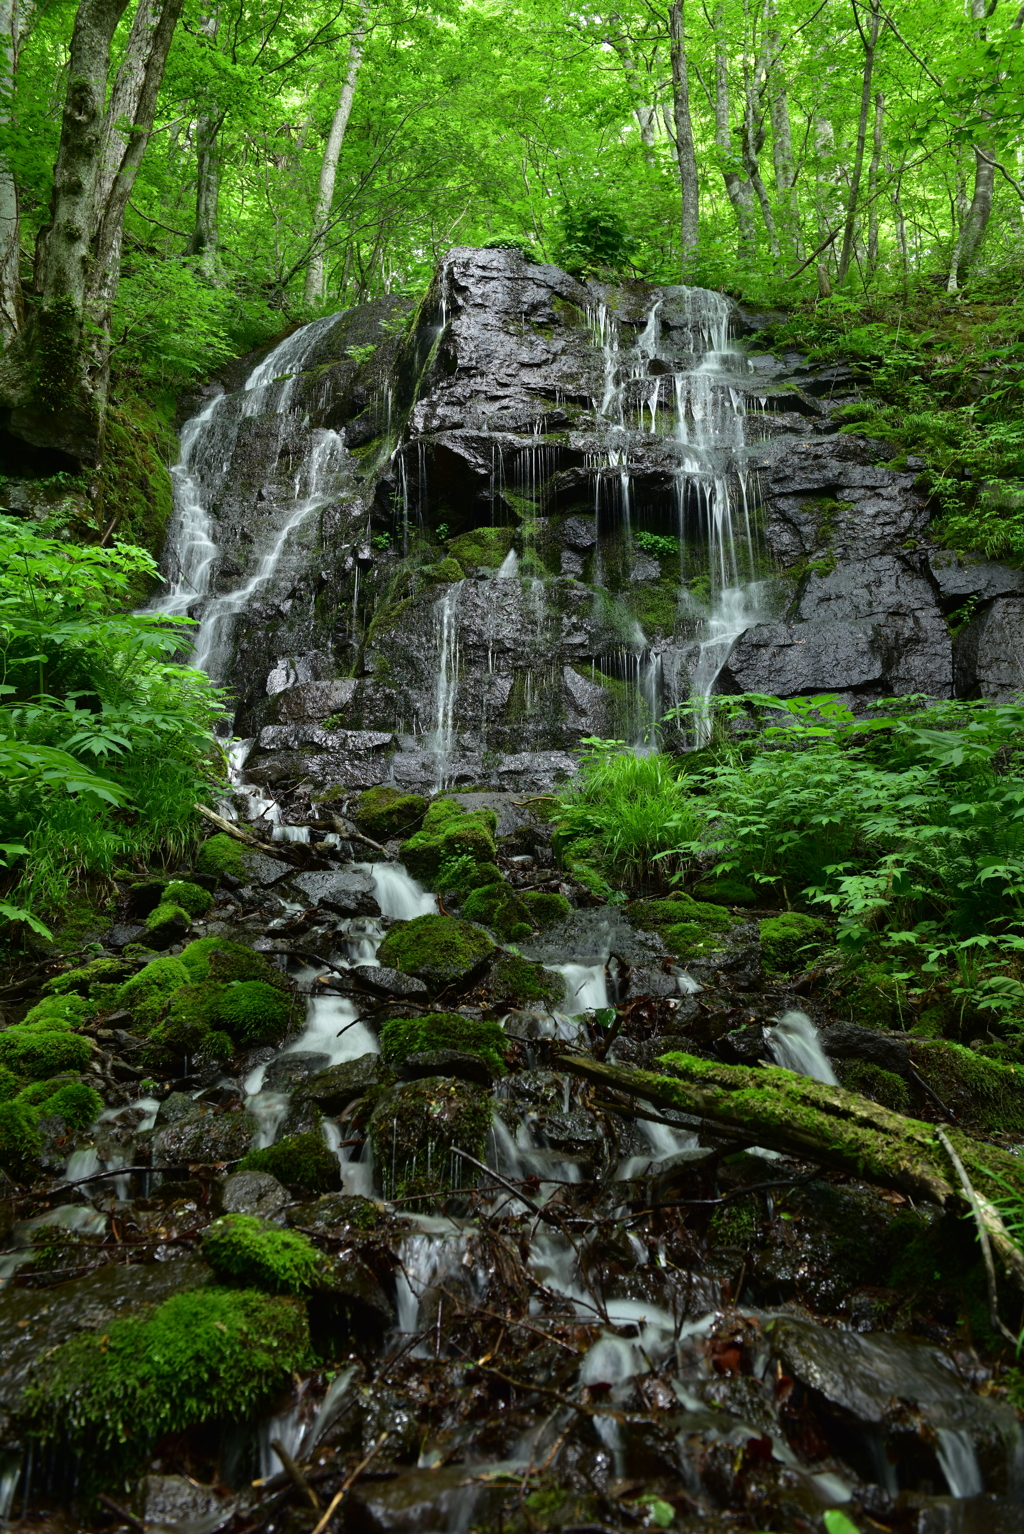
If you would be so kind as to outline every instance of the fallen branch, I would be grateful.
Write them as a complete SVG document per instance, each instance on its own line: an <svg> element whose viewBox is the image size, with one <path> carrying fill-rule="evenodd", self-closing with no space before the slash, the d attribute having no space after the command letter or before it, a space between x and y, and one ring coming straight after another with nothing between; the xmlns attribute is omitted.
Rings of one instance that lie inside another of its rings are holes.
<svg viewBox="0 0 1024 1534"><path fill-rule="evenodd" d="M207 806L196 803L193 808L220 831L246 846L250 850L259 852L296 867L325 869L331 866L305 843L265 843L251 833L242 830L239 826L216 813ZM297 851L299 847L304 848L302 852Z"/></svg>
<svg viewBox="0 0 1024 1534"><path fill-rule="evenodd" d="M396 854L390 852L382 845L361 833L348 821L334 814L331 818L337 833L346 840L356 841L369 846L390 861L396 861Z"/></svg>
<svg viewBox="0 0 1024 1534"><path fill-rule="evenodd" d="M276 1454L289 1478L309 1503L313 1511L318 1514L322 1511L319 1499L306 1478L302 1470L289 1453L279 1438L273 1438L270 1447Z"/></svg>
<svg viewBox="0 0 1024 1534"><path fill-rule="evenodd" d="M365 1457L347 1479L333 1498L326 1511L314 1529L312 1534L321 1534L347 1493L358 1478L366 1469L383 1446L390 1435L386 1430L380 1436Z"/></svg>

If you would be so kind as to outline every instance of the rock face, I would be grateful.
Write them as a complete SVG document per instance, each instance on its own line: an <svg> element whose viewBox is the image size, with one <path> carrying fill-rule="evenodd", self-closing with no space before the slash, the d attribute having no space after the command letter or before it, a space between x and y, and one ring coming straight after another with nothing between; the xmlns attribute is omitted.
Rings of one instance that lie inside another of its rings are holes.
<svg viewBox="0 0 1024 1534"><path fill-rule="evenodd" d="M848 371L758 353L741 337L755 323L722 296L699 289L588 285L510 251L453 249L420 307L387 298L306 327L270 352L235 365L185 429L186 461L167 564L201 571L177 604L202 615L198 655L237 692L239 732L252 742L246 772L255 784L365 787L389 780L402 790L476 784L515 791L545 789L573 772L572 750L586 734L641 740L668 707L711 692L840 693L856 707L888 694L1011 696L1024 682L1016 635L1024 608L1024 575L989 562L958 559L933 547L915 469L889 469L885 444L837 432L830 415L853 388Z"/></svg>

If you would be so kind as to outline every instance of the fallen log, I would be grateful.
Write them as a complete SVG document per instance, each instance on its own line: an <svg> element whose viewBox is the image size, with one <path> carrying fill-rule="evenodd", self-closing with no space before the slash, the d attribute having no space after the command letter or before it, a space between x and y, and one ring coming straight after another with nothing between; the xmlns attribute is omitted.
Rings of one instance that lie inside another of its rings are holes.
<svg viewBox="0 0 1024 1534"><path fill-rule="evenodd" d="M1024 1205L1024 1167L1018 1157L952 1128L941 1135L933 1125L901 1115L855 1093L771 1065L755 1068L720 1064L683 1053L669 1053L659 1060L665 1075L609 1065L584 1055L559 1054L553 1066L600 1085L746 1133L756 1144L890 1188L915 1198L974 1215L980 1207L992 1246L1019 1287L1024 1291L1024 1253L1009 1235L994 1204L1018 1197ZM974 1207L942 1140L952 1145L980 1199Z"/></svg>
<svg viewBox="0 0 1024 1534"><path fill-rule="evenodd" d="M305 843L265 842L215 812L203 804L196 803L193 809L222 832L253 851L260 852L300 869L324 870L333 866Z"/></svg>

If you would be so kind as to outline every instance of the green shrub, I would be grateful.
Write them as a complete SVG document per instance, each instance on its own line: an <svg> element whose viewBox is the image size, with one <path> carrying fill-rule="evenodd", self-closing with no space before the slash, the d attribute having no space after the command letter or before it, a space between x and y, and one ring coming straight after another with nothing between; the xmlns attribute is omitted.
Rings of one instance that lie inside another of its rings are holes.
<svg viewBox="0 0 1024 1534"><path fill-rule="evenodd" d="M409 837L421 827L427 808L427 800L418 794L404 794L389 785L383 785L364 791L357 799L353 815L356 826L381 844L400 836Z"/></svg>
<svg viewBox="0 0 1024 1534"><path fill-rule="evenodd" d="M220 879L227 877L243 880L247 877L243 851L239 843L225 833L217 832L204 842L199 852L195 866L198 873Z"/></svg>
<svg viewBox="0 0 1024 1534"><path fill-rule="evenodd" d="M530 936L533 929L528 910L511 886L504 880L499 881L472 889L462 906L463 916L468 920L477 921L489 928L507 941L513 941Z"/></svg>
<svg viewBox="0 0 1024 1534"><path fill-rule="evenodd" d="M556 892L528 891L520 894L520 899L528 911L530 918L539 929L543 930L558 923L571 913L572 905L566 896Z"/></svg>
<svg viewBox="0 0 1024 1534"><path fill-rule="evenodd" d="M808 968L829 938L829 930L824 922L796 912L789 912L761 922L759 930L763 961L768 970L778 973L785 973Z"/></svg>
<svg viewBox="0 0 1024 1534"><path fill-rule="evenodd" d="M222 1419L244 1422L312 1361L306 1308L301 1301L285 1296L269 1296L252 1290L203 1287L177 1294L157 1306L108 1322L94 1332L78 1332L50 1353L25 1390L25 1411L34 1437L61 1443L82 1458L80 1468L88 1488L112 1485L143 1463L157 1441L167 1434Z"/></svg>
<svg viewBox="0 0 1024 1534"><path fill-rule="evenodd" d="M190 916L197 917L206 913L214 903L213 896L205 889L195 883L179 880L173 880L168 883L164 889L161 902L177 906L184 909Z"/></svg>
<svg viewBox="0 0 1024 1534"><path fill-rule="evenodd" d="M439 1050L455 1050L478 1055L485 1060L496 1074L505 1074L504 1054L507 1048L507 1039L498 1023L465 1018L458 1014L438 1012L409 1019L394 1019L384 1023L380 1033L381 1054L386 1063L396 1065L403 1063L411 1054Z"/></svg>
<svg viewBox="0 0 1024 1534"><path fill-rule="evenodd" d="M578 776L559 799L555 817L557 851L566 867L579 877L572 855L572 843L585 842L599 851L599 861L594 865L625 887L635 888L652 883L658 884L687 865L688 857L680 850L683 844L695 840L706 825L701 801L693 799L687 782L679 778L677 763L661 752L640 757L617 742L596 745L581 765ZM587 852L581 861L592 864L595 859Z"/></svg>
<svg viewBox="0 0 1024 1534"><path fill-rule="evenodd" d="M85 965L53 977L42 986L43 996L62 996L71 993L87 995L98 985L120 984L132 973L132 966L124 960L115 958L98 958Z"/></svg>
<svg viewBox="0 0 1024 1534"><path fill-rule="evenodd" d="M146 1030L152 1028L170 996L177 990L189 984L192 977L189 970L179 958L165 957L152 961L120 987L118 994L119 1004L131 1012L140 1026Z"/></svg>
<svg viewBox="0 0 1024 1534"><path fill-rule="evenodd" d="M284 1230L268 1221L246 1214L229 1214L213 1222L203 1233L201 1243L203 1256L219 1275L241 1280L247 1284L276 1293L303 1294L316 1286L317 1276L325 1268L325 1260L311 1240L300 1232Z"/></svg>
<svg viewBox="0 0 1024 1534"><path fill-rule="evenodd" d="M502 952L490 972L488 979L489 988L494 996L521 1005L541 1001L552 1007L556 1006L565 999L565 980L560 974L541 965L533 963L518 955Z"/></svg>
<svg viewBox="0 0 1024 1534"><path fill-rule="evenodd" d="M23 1020L21 1027L42 1027L49 1031L72 1027L95 1015L96 1006L85 997L73 994L49 996L32 1007Z"/></svg>
<svg viewBox="0 0 1024 1534"><path fill-rule="evenodd" d="M379 963L418 977L436 989L468 980L477 973L494 951L494 942L481 929L464 920L437 915L425 915L406 922L396 923L388 932L378 951Z"/></svg>
<svg viewBox="0 0 1024 1534"><path fill-rule="evenodd" d="M244 981L229 985L222 991L217 1007L217 1019L232 1036L248 1043L275 1041L281 1038L287 1030L291 1013L291 1001L289 996L262 981Z"/></svg>
<svg viewBox="0 0 1024 1534"><path fill-rule="evenodd" d="M451 1152L454 1146L481 1160L493 1117L490 1095L461 1081L444 1078L429 1078L398 1085L386 1092L375 1107L367 1131L387 1199L422 1193L432 1196L475 1179L474 1171Z"/></svg>
<svg viewBox="0 0 1024 1534"><path fill-rule="evenodd" d="M341 1187L340 1165L318 1132L311 1131L284 1137L272 1146L248 1152L239 1164L239 1170L253 1170L267 1172L286 1185L302 1187L316 1193L332 1192Z"/></svg>
<svg viewBox="0 0 1024 1534"><path fill-rule="evenodd" d="M92 1054L92 1046L88 1038L65 1031L46 1031L15 1026L0 1033L0 1062L17 1074L33 1080L45 1079L67 1071L80 1071L88 1064Z"/></svg>

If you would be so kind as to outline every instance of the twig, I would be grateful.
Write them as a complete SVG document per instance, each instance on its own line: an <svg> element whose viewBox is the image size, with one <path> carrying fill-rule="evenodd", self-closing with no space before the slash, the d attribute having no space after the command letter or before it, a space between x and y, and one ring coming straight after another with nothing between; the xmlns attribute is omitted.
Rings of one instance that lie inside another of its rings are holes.
<svg viewBox="0 0 1024 1534"><path fill-rule="evenodd" d="M281 1462L287 1475L309 1502L314 1512L319 1514L321 1510L321 1504L316 1494L308 1482L303 1472L278 1437L271 1440L270 1446Z"/></svg>
<svg viewBox="0 0 1024 1534"><path fill-rule="evenodd" d="M483 1163L457 1147L452 1147L452 1153L469 1163L495 1180L501 1186L524 1204L536 1216L550 1225L559 1226L559 1222L549 1213L520 1191L511 1183Z"/></svg>
<svg viewBox="0 0 1024 1534"><path fill-rule="evenodd" d="M107 1495L101 1492L96 1499L130 1527L141 1534L145 1534L146 1528L145 1523L133 1514L129 1512Z"/></svg>
<svg viewBox="0 0 1024 1534"><path fill-rule="evenodd" d="M331 817L337 833L346 840L353 840L369 846L390 861L396 861L396 854L388 852L384 846L361 833L348 821L339 816L335 815Z"/></svg>
<svg viewBox="0 0 1024 1534"><path fill-rule="evenodd" d="M384 1431L380 1436L367 1455L346 1480L339 1491L335 1495L324 1514L314 1529L312 1534L321 1534L346 1494L357 1479L369 1465L382 1447L390 1435L389 1431Z"/></svg>
<svg viewBox="0 0 1024 1534"><path fill-rule="evenodd" d="M1002 1321L998 1313L998 1301L996 1277L988 1231L979 1199L960 1158L944 1129L937 1128L936 1133L956 1172L974 1217L985 1268L990 1320L993 1328L1016 1348L1018 1340Z"/></svg>
<svg viewBox="0 0 1024 1534"><path fill-rule="evenodd" d="M207 1165L225 1167L237 1165L240 1158L214 1163L180 1163L172 1165L154 1167L142 1165L112 1168L91 1174L83 1178L54 1185L48 1188L36 1190L27 1190L6 1196L0 1202L18 1199L37 1198L49 1198L56 1194L109 1178L142 1173L158 1173L179 1172L186 1169L191 1165Z"/></svg>

